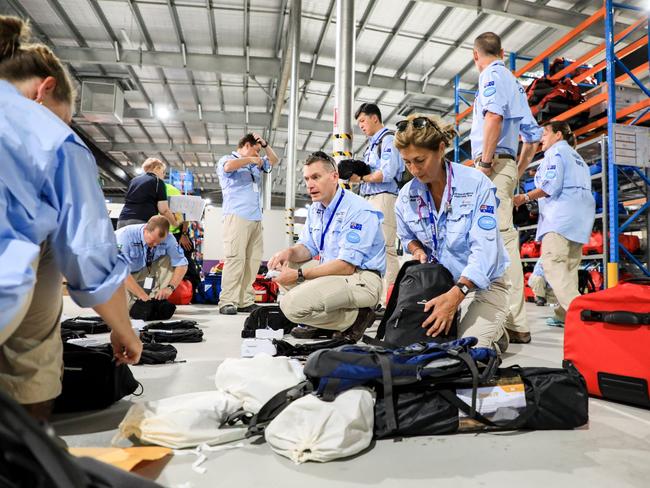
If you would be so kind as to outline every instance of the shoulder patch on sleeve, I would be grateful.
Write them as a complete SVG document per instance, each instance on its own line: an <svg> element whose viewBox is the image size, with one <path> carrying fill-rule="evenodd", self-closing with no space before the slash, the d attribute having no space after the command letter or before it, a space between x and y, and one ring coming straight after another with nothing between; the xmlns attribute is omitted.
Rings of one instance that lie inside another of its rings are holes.
<svg viewBox="0 0 650 488"><path fill-rule="evenodd" d="M350 225L350 229L358 230L362 230L362 224L357 223L353 222Z"/></svg>
<svg viewBox="0 0 650 488"><path fill-rule="evenodd" d="M492 86L484 90L483 93L484 96L487 97L494 95L496 92L496 88Z"/></svg>
<svg viewBox="0 0 650 488"><path fill-rule="evenodd" d="M557 174L555 170L547 170L544 176L545 179L553 179L555 178Z"/></svg>
<svg viewBox="0 0 650 488"><path fill-rule="evenodd" d="M353 244L358 244L361 240L361 236L356 232L349 232L346 237L347 241Z"/></svg>
<svg viewBox="0 0 650 488"><path fill-rule="evenodd" d="M493 86L495 85L495 81L493 80L487 82L482 86L485 88L489 88L487 87Z"/></svg>
<svg viewBox="0 0 650 488"><path fill-rule="evenodd" d="M494 217L488 216L481 216L478 221L478 225L481 229L486 230L493 230L496 226L496 221Z"/></svg>
<svg viewBox="0 0 650 488"><path fill-rule="evenodd" d="M494 214L494 206L484 204L480 206L480 212L485 213Z"/></svg>
<svg viewBox="0 0 650 488"><path fill-rule="evenodd" d="M384 153L382 155L382 159L385 160L389 160L391 157L391 155L389 151L384 151Z"/></svg>

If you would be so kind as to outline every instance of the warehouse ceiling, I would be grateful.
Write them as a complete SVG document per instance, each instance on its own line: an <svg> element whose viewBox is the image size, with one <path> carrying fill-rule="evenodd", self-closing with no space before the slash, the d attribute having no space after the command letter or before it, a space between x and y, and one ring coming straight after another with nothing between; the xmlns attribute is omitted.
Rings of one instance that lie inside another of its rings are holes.
<svg viewBox="0 0 650 488"><path fill-rule="evenodd" d="M35 36L52 47L69 66L76 80L117 82L124 91L125 105L122 123L91 121L79 111L74 119L74 127L106 155L98 162L107 193L123 194L125 181L132 177L145 157L158 156L174 168L191 170L198 178L196 185L204 194L218 198L219 188L214 166L221 156L233 150L242 134L254 130L270 140L283 161L273 176L273 194L284 194L288 116L287 93L277 93L285 57L289 14L286 0L0 0L0 12L30 19ZM453 79L460 72L463 88L474 89L478 75L472 63L471 44L475 36L487 30L501 34L505 50L534 56L576 26L602 5L601 1L525 0L356 0L356 66L353 108L364 102L377 102L389 127L412 110L445 115L451 119L454 98ZM298 156L320 149L331 150L332 115L334 104L334 87L336 0L302 0ZM604 41L602 21L571 42L562 55L576 58ZM358 155L365 147L365 138L355 127L353 146ZM635 21L631 12L616 18L618 29ZM278 126L273 125L274 113L281 109ZM642 0L622 3L642 5Z"/></svg>

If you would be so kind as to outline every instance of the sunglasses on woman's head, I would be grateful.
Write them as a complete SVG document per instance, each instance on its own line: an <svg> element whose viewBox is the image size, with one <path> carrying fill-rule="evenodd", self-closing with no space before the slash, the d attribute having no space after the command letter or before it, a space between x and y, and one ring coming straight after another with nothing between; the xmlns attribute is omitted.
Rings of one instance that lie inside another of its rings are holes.
<svg viewBox="0 0 650 488"><path fill-rule="evenodd" d="M406 130L410 124L416 129L423 129L429 126L436 128L434 124L426 117L418 117L411 120L403 120L396 123L396 127L398 132L402 132Z"/></svg>

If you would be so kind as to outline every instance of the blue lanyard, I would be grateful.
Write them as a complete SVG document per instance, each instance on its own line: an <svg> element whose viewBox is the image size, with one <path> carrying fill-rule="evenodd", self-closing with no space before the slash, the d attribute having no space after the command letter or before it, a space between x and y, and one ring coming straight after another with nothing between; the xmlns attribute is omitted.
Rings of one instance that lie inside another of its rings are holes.
<svg viewBox="0 0 650 488"><path fill-rule="evenodd" d="M437 224L437 220L434 214L433 209L432 197L428 187L426 192L429 215L428 213L429 224L431 225L432 241L434 247L433 254L430 258L437 259L438 251ZM444 213L451 212L451 203L453 195L452 188L452 184L453 170L450 163L447 163L447 200L443 212Z"/></svg>
<svg viewBox="0 0 650 488"><path fill-rule="evenodd" d="M325 238L333 219L340 204L344 196L345 192L342 188L341 194L333 210L325 227L322 232L320 242L319 253L322 261L322 253L323 251ZM322 216L321 218L321 224L322 222Z"/></svg>
<svg viewBox="0 0 650 488"><path fill-rule="evenodd" d="M254 176L253 171L250 166L250 164L249 163L246 167L250 173L253 183L255 183L255 179ZM231 154L234 158L238 159L242 159L242 157L236 153L234 152L231 153Z"/></svg>

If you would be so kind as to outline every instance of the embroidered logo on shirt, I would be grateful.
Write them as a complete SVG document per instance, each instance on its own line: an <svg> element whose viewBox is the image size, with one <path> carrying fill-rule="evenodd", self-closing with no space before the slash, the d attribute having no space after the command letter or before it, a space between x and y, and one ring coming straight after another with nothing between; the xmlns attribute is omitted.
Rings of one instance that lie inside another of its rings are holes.
<svg viewBox="0 0 650 488"><path fill-rule="evenodd" d="M547 179L554 179L556 176L556 171L554 170L547 170L544 177Z"/></svg>
<svg viewBox="0 0 650 488"><path fill-rule="evenodd" d="M483 94L485 97L489 97L495 94L496 93L496 89L495 87L491 87L484 90Z"/></svg>
<svg viewBox="0 0 650 488"><path fill-rule="evenodd" d="M486 205L484 204L480 206L480 212L485 213L494 214L494 206Z"/></svg>
<svg viewBox="0 0 650 488"><path fill-rule="evenodd" d="M362 224L356 223L355 224L354 222L350 224L350 229L358 230L362 230Z"/></svg>
<svg viewBox="0 0 650 488"><path fill-rule="evenodd" d="M384 152L382 155L382 159L385 160L389 160L391 158L391 154L387 153L389 152Z"/></svg>
<svg viewBox="0 0 650 488"><path fill-rule="evenodd" d="M479 218L478 223L479 227L484 230L493 230L496 226L496 221L494 217L488 216L484 216Z"/></svg>
<svg viewBox="0 0 650 488"><path fill-rule="evenodd" d="M356 232L349 232L346 237L347 241L353 244L358 244L361 240L361 239L360 235Z"/></svg>

